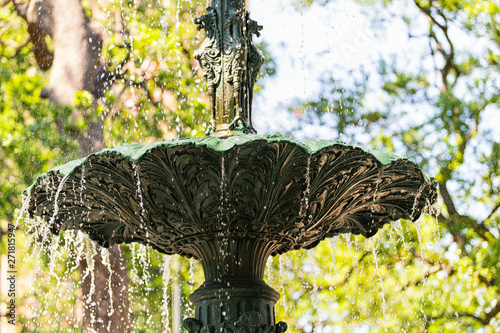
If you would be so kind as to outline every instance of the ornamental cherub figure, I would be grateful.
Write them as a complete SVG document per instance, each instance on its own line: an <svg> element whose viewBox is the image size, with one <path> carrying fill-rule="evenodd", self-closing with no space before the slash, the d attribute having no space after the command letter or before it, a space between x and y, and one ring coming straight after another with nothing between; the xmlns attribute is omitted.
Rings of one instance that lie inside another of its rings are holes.
<svg viewBox="0 0 500 333"><path fill-rule="evenodd" d="M216 127L216 93L217 87L220 83L221 73L221 53L219 45L219 32L217 22L217 13L215 9L211 7L207 7L207 13L194 20L198 30L205 29L205 38L201 45L194 53L194 57L199 63L204 72L204 76L206 77L210 107L211 121L207 134L214 132Z"/></svg>

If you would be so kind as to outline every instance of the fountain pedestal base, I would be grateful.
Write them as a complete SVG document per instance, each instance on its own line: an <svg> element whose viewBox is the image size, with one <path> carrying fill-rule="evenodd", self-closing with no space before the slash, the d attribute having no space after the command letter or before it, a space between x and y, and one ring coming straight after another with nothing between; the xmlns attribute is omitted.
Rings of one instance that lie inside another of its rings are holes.
<svg viewBox="0 0 500 333"><path fill-rule="evenodd" d="M216 282L207 282L189 296L195 307L195 318L189 318L184 321L184 327L191 333L226 332L240 332L257 333L284 332L288 328L284 322L276 324L274 307L280 295L263 281L252 279L231 278Z"/></svg>
<svg viewBox="0 0 500 333"><path fill-rule="evenodd" d="M189 318L184 321L184 328L190 333L208 333L212 332L243 333L280 333L286 331L287 325L283 322L276 324L275 313L275 305L280 297L279 293L265 283L263 279L265 264L273 248L272 243L269 239L255 238L220 238L210 237L206 240L195 242L192 248L194 256L200 260L207 280L202 286L190 295L190 300L195 306L195 318Z"/></svg>

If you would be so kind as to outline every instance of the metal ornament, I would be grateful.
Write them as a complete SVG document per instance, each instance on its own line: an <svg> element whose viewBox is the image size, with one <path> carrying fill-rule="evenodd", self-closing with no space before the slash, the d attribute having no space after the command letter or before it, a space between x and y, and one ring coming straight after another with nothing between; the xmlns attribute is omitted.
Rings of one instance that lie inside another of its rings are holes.
<svg viewBox="0 0 500 333"><path fill-rule="evenodd" d="M264 332L284 330L284 324L276 324L274 308L280 295L263 281L267 257L296 249L315 247L322 239L344 233L353 233L371 237L385 224L400 218L416 220L425 205L436 202L436 182L421 171L416 164L392 155L379 152L368 152L360 148L336 142L313 140L304 144L287 137L238 134L226 138L212 137L179 139L147 145L131 145L107 149L48 172L40 177L29 190L28 212L45 220L54 234L71 229L81 230L102 246L107 247L117 243L139 242L150 246L163 253L194 257L201 262L206 282L189 297L195 307L196 321L188 320L185 327L191 332ZM257 311L261 316L246 313Z"/></svg>
<svg viewBox="0 0 500 333"><path fill-rule="evenodd" d="M289 137L256 135L251 121L253 89L263 58L252 43L252 35L258 35L262 27L250 19L243 0L213 0L206 14L194 20L199 29L205 29L206 37L195 55L207 78L211 120L207 137L178 139L141 146L131 145L106 149L49 171L39 177L27 191L28 213L45 221L53 233L74 229L81 230L100 245L106 247L121 243L140 242L166 254L177 254L198 259L201 263L206 282L189 296L195 307L195 318L186 318L184 328L190 333L284 333L288 327L285 322L276 323L275 305L280 295L263 281L267 257L296 249L315 247L321 240L343 233L361 234L369 238L387 223L402 218L414 221L419 217L425 205L435 204L437 196L436 181L422 172L416 164L391 154L366 150L339 142L316 140L301 143Z"/></svg>
<svg viewBox="0 0 500 333"><path fill-rule="evenodd" d="M207 80L211 120L206 135L228 136L236 132L240 132L248 134L256 132L252 125L252 110L253 88L264 59L253 43L252 38L253 34L259 36L262 28L257 22L250 19L249 13L245 8L245 2L241 0L214 0L211 6L206 8L208 13L194 20L198 30L204 29L206 36L200 47L195 53L194 57L198 60Z"/></svg>

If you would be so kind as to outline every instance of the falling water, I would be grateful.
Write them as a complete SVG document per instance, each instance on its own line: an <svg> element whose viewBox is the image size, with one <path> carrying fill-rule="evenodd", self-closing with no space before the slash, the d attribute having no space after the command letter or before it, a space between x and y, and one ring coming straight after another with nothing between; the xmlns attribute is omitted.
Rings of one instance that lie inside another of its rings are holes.
<svg viewBox="0 0 500 333"><path fill-rule="evenodd" d="M194 285L195 281L194 277L195 273L195 269L196 261L194 258L190 258L189 263L189 274L188 281L192 287ZM192 293L192 290L191 291Z"/></svg>
<svg viewBox="0 0 500 333"><path fill-rule="evenodd" d="M144 206L144 202L143 198L141 185L140 168L138 165L134 164L133 163L132 167L134 171L134 177L136 180L136 187L137 185L136 193L139 199L140 212L139 213L140 223L140 227L145 234L147 240L149 238L148 229L145 225L144 222L144 218L146 214Z"/></svg>
<svg viewBox="0 0 500 333"><path fill-rule="evenodd" d="M85 188L85 181L86 183L85 176L85 165L82 166L82 167L80 183L80 190L79 192L80 202L82 205L83 207L83 195Z"/></svg>
<svg viewBox="0 0 500 333"><path fill-rule="evenodd" d="M279 281L284 282L286 278L286 267L285 263L286 257L285 259L286 254L283 254L279 256ZM288 312L288 306L286 296L285 287L285 283L280 283L281 304L283 305L284 309L284 316L286 316Z"/></svg>
<svg viewBox="0 0 500 333"><path fill-rule="evenodd" d="M65 175L59 184L57 188L56 194L54 200L54 210L52 216L49 221L48 224L51 228L54 223L59 210L58 199L62 189L68 178L69 174L68 174L66 175Z"/></svg>
<svg viewBox="0 0 500 333"><path fill-rule="evenodd" d="M55 291L52 296L56 299L55 305L58 310L61 306L60 302L63 297L63 291L64 293L63 287L61 281L63 277L57 272L57 268L58 260L61 254L59 248L59 237L52 237L52 242L47 248L49 256L49 264L48 262L49 275L46 279L55 281ZM60 321L60 313L58 312L54 314L56 315L56 320Z"/></svg>
<svg viewBox="0 0 500 333"><path fill-rule="evenodd" d="M422 241L422 237L421 226L419 221L414 222L413 224L416 231L420 248L420 252L421 272L421 284L420 282L421 287L420 289L422 296L421 295L420 307L420 311L422 315L423 318L426 318L424 309L424 305L426 296L425 291L425 287L427 280L426 272L424 271L425 267L424 260L424 246Z"/></svg>
<svg viewBox="0 0 500 333"><path fill-rule="evenodd" d="M424 249L423 242L422 243L422 238L420 222L418 221L416 221L413 225L416 231L420 248L420 252L421 258L424 258L424 252L423 254Z"/></svg>
<svg viewBox="0 0 500 333"><path fill-rule="evenodd" d="M161 309L162 321L163 326L167 329L171 328L170 327L170 306L169 308L170 300L169 288L171 277L171 269L170 265L171 261L171 256L167 255L163 255L163 263L161 269L162 273L163 287L163 293Z"/></svg>
<svg viewBox="0 0 500 333"><path fill-rule="evenodd" d="M97 254L96 244L94 244L87 236L84 239L85 245L84 243L85 253L85 259L87 262L87 268L84 273L81 279L83 281L90 275L90 290L88 295L84 295L84 303L88 306L92 306L92 298L95 292L95 270L94 272L95 265L95 261L94 259ZM92 328L96 320L95 316L95 312L91 310L90 315L90 324Z"/></svg>
<svg viewBox="0 0 500 333"><path fill-rule="evenodd" d="M102 262L104 266L105 266L109 273L108 280L108 288L110 303L108 311L108 316L112 316L113 312L114 314L113 295L112 280L113 272L110 261L110 253L108 249L104 248L101 249ZM109 320L107 329L110 331L111 320L110 322Z"/></svg>
<svg viewBox="0 0 500 333"><path fill-rule="evenodd" d="M152 327L152 314L149 309L148 304L149 303L148 298L151 292L151 277L149 272L150 266L150 262L149 251L145 245L136 243L137 244L129 244L132 251L132 269L130 270L131 278L133 283L130 287L135 293L139 294L139 301L140 307L145 316L147 325Z"/></svg>
<svg viewBox="0 0 500 333"><path fill-rule="evenodd" d="M320 270L317 264L315 257L315 249L311 249L307 251L306 265L310 266L310 275L312 276L312 280L311 303L314 309L320 309L320 304L318 290L317 277L319 273L320 275ZM313 326L313 331L315 331L317 326L317 322L315 322Z"/></svg>
<svg viewBox="0 0 500 333"><path fill-rule="evenodd" d="M226 200L228 200L227 196L225 194L225 183L226 179L225 170L225 159L224 155L221 159L221 178L220 189L219 212L218 210L220 226L221 225L222 226L221 230L224 230L225 225L226 225L224 217L224 204Z"/></svg>
<svg viewBox="0 0 500 333"><path fill-rule="evenodd" d="M379 169L379 170L375 186L375 189L373 193L373 200L371 206L371 212L374 213L378 211L378 193L380 188L380 184L382 179L382 175L384 170L381 166Z"/></svg>
<svg viewBox="0 0 500 333"><path fill-rule="evenodd" d="M23 194L22 197L22 205L20 209L15 213L16 217L14 223L15 228L16 230L18 226L20 221L21 220L29 217L27 211L31 197L28 193L27 195Z"/></svg>
<svg viewBox="0 0 500 333"><path fill-rule="evenodd" d="M184 283L188 283L187 284L188 293L190 294L194 291L195 287L195 278L196 266L197 264L196 259L192 258L189 259L189 263L188 280ZM193 305L186 296L187 295L183 294L183 302L185 305L185 312L184 317L195 317L195 310Z"/></svg>
<svg viewBox="0 0 500 333"><path fill-rule="evenodd" d="M419 213L418 212L418 207L419 199L421 196L423 192L423 191L427 185L426 183L422 183L422 185L420 186L418 191L415 196L414 200L410 217L410 220L414 220L415 214Z"/></svg>
<svg viewBox="0 0 500 333"><path fill-rule="evenodd" d="M138 252L137 248L138 244L134 243L128 245L131 251L132 257L132 266L130 270L129 269L130 279L130 286L129 286L131 293L131 297L133 298L136 292L139 290L138 287L141 283L138 270L139 270L138 256L137 253ZM142 312L146 311L144 302L139 301L138 303L141 310ZM136 326L135 320L134 322L134 326Z"/></svg>
<svg viewBox="0 0 500 333"><path fill-rule="evenodd" d="M337 256L335 250L337 248L338 244L338 238L337 236L329 239L330 241L330 251L332 262L332 264L331 271L336 272L337 270Z"/></svg>
<svg viewBox="0 0 500 333"><path fill-rule="evenodd" d="M375 270L379 279L380 283L381 291L382 295L382 304L383 318L385 321L386 317L386 305L387 307L386 300L386 295L383 281L382 276L380 272L377 253L377 249L376 248L374 239L372 237L369 242L371 243L372 247L373 261L375 264Z"/></svg>
<svg viewBox="0 0 500 333"><path fill-rule="evenodd" d="M272 269L273 267L273 257L268 257L266 262L266 266L265 279L271 285L273 285L275 282L276 277L275 276Z"/></svg>
<svg viewBox="0 0 500 333"><path fill-rule="evenodd" d="M404 248L405 249L408 245L406 241L405 234L400 220L394 221L396 222L391 223L391 227L397 234L399 236ZM403 251L407 254L405 256L400 259L404 259L408 258L409 252L410 251Z"/></svg>
<svg viewBox="0 0 500 333"><path fill-rule="evenodd" d="M311 158L309 155L307 158L307 162L305 178L306 188L303 192L303 194L300 208L299 212L299 216L303 222L308 211L309 206L310 186L310 172Z"/></svg>
<svg viewBox="0 0 500 333"><path fill-rule="evenodd" d="M432 217L435 224L435 227L434 240L436 246L438 242L441 238L439 224L440 208L438 200L434 205L431 205L427 204L426 207L426 215L428 215ZM437 247L435 251L438 251Z"/></svg>

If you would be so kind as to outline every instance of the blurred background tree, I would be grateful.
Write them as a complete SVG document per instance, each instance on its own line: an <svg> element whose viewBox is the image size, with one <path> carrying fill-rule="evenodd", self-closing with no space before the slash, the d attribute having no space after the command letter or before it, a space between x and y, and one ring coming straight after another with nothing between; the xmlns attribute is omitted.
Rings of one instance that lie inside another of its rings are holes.
<svg viewBox="0 0 500 333"><path fill-rule="evenodd" d="M13 223L14 207L19 207L22 188L31 183L37 174L76 157L83 157L106 146L137 142L141 143L189 135L201 135L204 130L206 98L200 91L202 74L192 56L199 38L191 17L202 13L203 7L199 4L193 7L188 2L160 1L81 1L32 0L28 1L5 1L1 3L2 27L1 51L2 67L2 145L1 156L5 166L2 170L2 220ZM80 298L73 295L63 304L56 296L54 307L44 294L62 287L61 282L45 284L38 282L31 292L37 301L29 300L28 291L22 293L21 307L26 307L26 313L19 319L25 330L48 330L55 324L65 329L80 328L84 330L127 332L133 329L130 312L136 323L141 322L129 305L127 263L131 266L131 254L116 246L107 251L97 249L90 243L80 252L66 239L62 237L57 241L68 250L68 258L78 256L78 271L74 269L71 259L58 270L52 251L43 254L41 275L48 275L45 280L37 277L38 281L49 281L55 270L63 276L69 271L68 282L81 288ZM79 300L84 320L78 320L75 310ZM30 250L21 248L17 258L23 258L22 252ZM20 233L25 229L21 222ZM82 251L90 255L82 256Z"/></svg>
<svg viewBox="0 0 500 333"><path fill-rule="evenodd" d="M320 264L301 263L304 268L316 270L318 278L302 277L295 281L289 295L298 304L305 303L305 290L319 290L318 303L308 303L310 321L305 326L298 320L297 325L308 330L312 327L365 327L367 331L414 332L496 332L500 330L500 280L498 259L500 254L500 205L499 148L500 134L498 130L499 112L499 3L495 1L392 0L388 1L360 1L371 24L375 39L383 39L390 35L391 21L405 21L409 42L427 41L427 49L420 54L380 54L371 71L359 70L347 73L341 68L323 80L322 91L317 98L297 103L290 110L303 114L301 126L311 123L335 123L338 136L351 142L362 140L371 147L407 156L435 176L439 184L441 203L440 211L427 217L413 229L404 221L376 237L374 242L358 240L354 243L340 238L334 247L340 249L352 243L358 252L332 250L338 266L334 268ZM337 317L329 317L319 305L325 302L335 306ZM304 1L301 5L326 6L330 1ZM338 270L336 277L326 282L329 270Z"/></svg>

